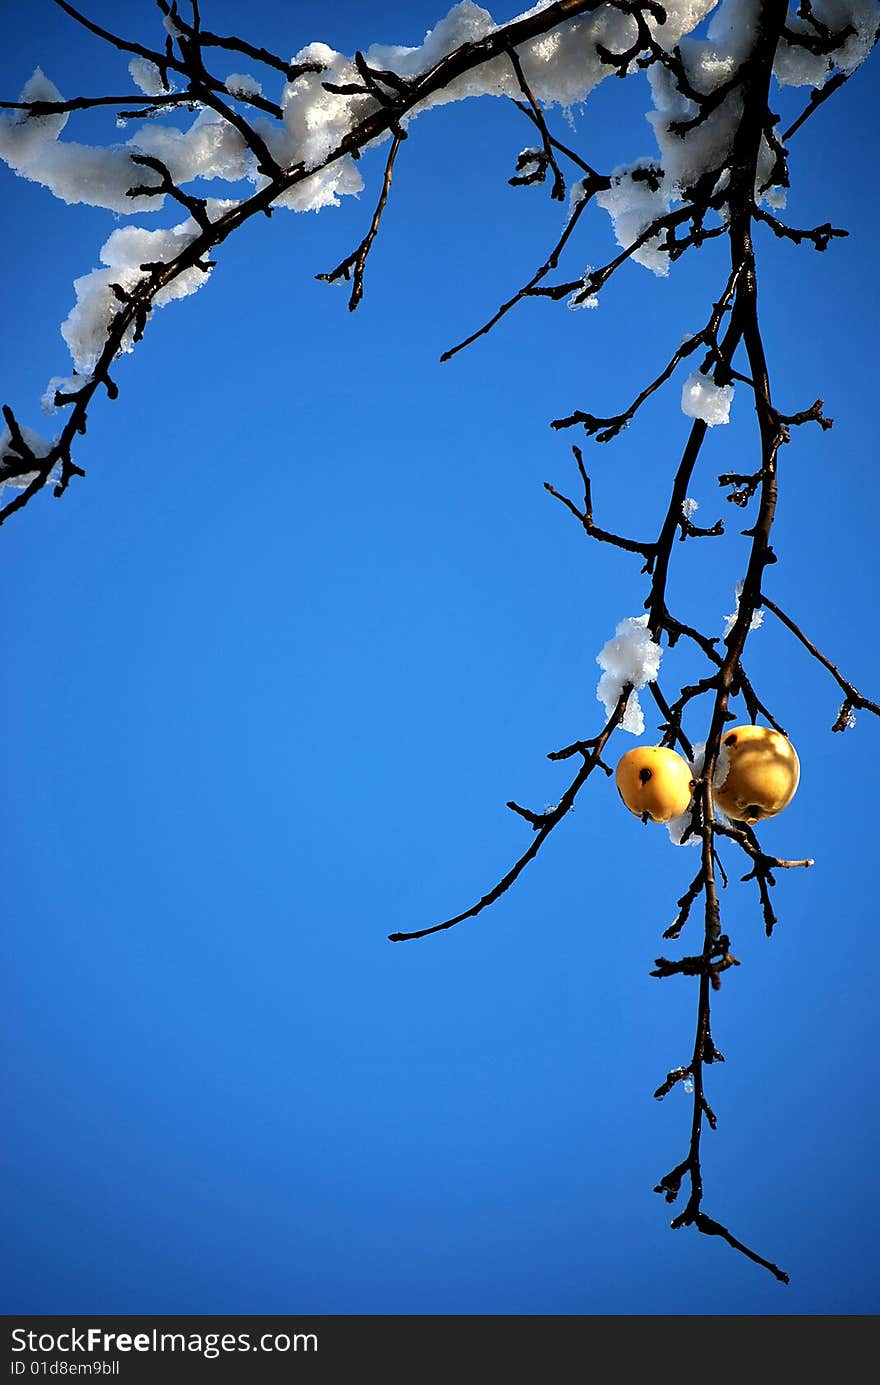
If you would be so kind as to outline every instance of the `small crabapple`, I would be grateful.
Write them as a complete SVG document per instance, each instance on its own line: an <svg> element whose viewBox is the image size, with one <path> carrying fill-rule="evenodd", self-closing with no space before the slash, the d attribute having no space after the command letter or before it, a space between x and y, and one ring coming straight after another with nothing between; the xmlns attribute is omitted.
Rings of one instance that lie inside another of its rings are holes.
<svg viewBox="0 0 880 1385"><path fill-rule="evenodd" d="M746 725L733 728L722 736L720 752L715 772L714 799L717 806L732 819L752 824L781 812L792 800L798 785L800 771L798 757L790 741L780 732L758 725Z"/></svg>
<svg viewBox="0 0 880 1385"><path fill-rule="evenodd" d="M626 752L618 763L615 779L618 790L625 805L635 815L657 823L666 823L684 814L689 807L693 786L693 775L690 765L675 751L666 747L642 746Z"/></svg>

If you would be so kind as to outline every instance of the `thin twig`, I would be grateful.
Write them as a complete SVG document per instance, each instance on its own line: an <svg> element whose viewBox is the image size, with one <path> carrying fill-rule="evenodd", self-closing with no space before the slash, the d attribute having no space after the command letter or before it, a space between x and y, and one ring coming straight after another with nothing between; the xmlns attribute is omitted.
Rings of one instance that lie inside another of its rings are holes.
<svg viewBox="0 0 880 1385"><path fill-rule="evenodd" d="M543 130L539 118L528 104L514 99L513 104L534 123L542 133L546 132L550 145L564 155L587 175L591 179L605 187L610 186L610 179L600 174L577 153L563 143L556 137L550 133L545 124Z"/></svg>
<svg viewBox="0 0 880 1385"><path fill-rule="evenodd" d="M793 620L789 617L771 600L762 593L761 604L770 611L790 630L813 656L833 677L845 695L845 705L851 711L855 709L868 711L880 717L880 705L865 697L840 672L836 666L818 649ZM846 727L835 725L834 730L844 729ZM849 724L848 716L845 723Z"/></svg>
<svg viewBox="0 0 880 1385"><path fill-rule="evenodd" d="M783 133L782 138L784 142L792 137L826 100L845 84L851 73L837 72L821 89L814 89L805 108L793 123Z"/></svg>
<svg viewBox="0 0 880 1385"><path fill-rule="evenodd" d="M602 750L623 716L632 689L627 686L622 693L604 729L593 742L581 743L578 747L583 757L583 763L553 810L547 814L529 847L497 883L470 908L438 924L413 932L397 932L389 935L389 940L395 942L419 939L451 928L460 923L477 916L503 895L517 879L524 869L537 855L548 836L572 807L581 789L599 763ZM548 757L554 759L563 758L558 752Z"/></svg>
<svg viewBox="0 0 880 1385"><path fill-rule="evenodd" d="M333 271L316 274L316 279L332 284L342 278L354 280L348 306L350 311L354 311L362 299L365 264L380 225L382 216L388 197L392 181L394 165L399 147L407 135L400 128L393 136L391 147L386 164L380 195L367 233L355 251L343 260Z"/></svg>
<svg viewBox="0 0 880 1385"><path fill-rule="evenodd" d="M565 180L553 153L553 146L546 122L527 81L518 55L515 48L509 47L508 54L521 90L529 105L535 123L541 135L543 148L542 179L547 166L552 169L554 176L551 192L551 199L564 202L565 194Z"/></svg>
<svg viewBox="0 0 880 1385"><path fill-rule="evenodd" d="M591 482L584 465L581 449L574 444L572 448L584 488L584 508L581 512L572 501L557 490L548 482L543 483L545 490L562 503L580 522L589 536L598 541L607 543L629 552L636 553L650 560L656 552L656 545L652 543L643 543L605 530L596 525L593 520Z"/></svg>
<svg viewBox="0 0 880 1385"><path fill-rule="evenodd" d="M583 197L576 205L561 235L546 260L527 283L499 307L495 314L480 327L454 346L441 354L439 362L444 363L486 334L513 308L526 297L531 295L548 273L556 268L560 257L591 197L592 192Z"/></svg>
<svg viewBox="0 0 880 1385"><path fill-rule="evenodd" d="M738 266L731 273L719 300L713 306L712 314L704 327L694 335L683 340L663 369L638 395L626 410L617 415L601 418L579 410L566 417L553 420L550 426L557 431L577 424L582 424L588 435L595 436L597 441L603 443L609 441L628 425L644 402L659 389L670 378L681 361L703 346L713 346L717 351L717 334L724 315L728 310L742 266Z"/></svg>

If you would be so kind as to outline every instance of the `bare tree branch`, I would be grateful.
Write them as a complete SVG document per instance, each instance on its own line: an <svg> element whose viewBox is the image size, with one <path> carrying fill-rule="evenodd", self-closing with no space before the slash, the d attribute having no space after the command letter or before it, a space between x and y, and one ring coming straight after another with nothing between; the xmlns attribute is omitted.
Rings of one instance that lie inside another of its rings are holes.
<svg viewBox="0 0 880 1385"><path fill-rule="evenodd" d="M553 152L553 144L545 120L526 80L521 63L515 49L511 47L508 54L521 90L527 101L534 121L542 137L543 157L536 165L538 171L532 176L510 179L511 184L534 182L537 178L543 182L548 165L554 174L551 198L558 201L565 201L565 181Z"/></svg>
<svg viewBox="0 0 880 1385"><path fill-rule="evenodd" d="M604 729L594 741L579 743L577 749L583 758L583 763L553 810L544 815L541 825L537 827L537 815L526 815L518 805L509 805L522 816L527 816L537 830L531 845L496 884L470 908L438 924L413 932L397 932L389 935L389 940L395 942L419 939L449 929L462 922L475 917L501 897L517 879L525 867L535 858L552 831L573 806L580 791L595 768L601 763L600 756L613 731L623 716L632 689L626 688L622 694ZM561 758L558 754L548 758Z"/></svg>
<svg viewBox="0 0 880 1385"><path fill-rule="evenodd" d="M799 640L812 655L833 677L846 696L837 721L832 729L836 731L847 729L851 724L850 716L856 710L867 710L880 717L880 705L865 697L841 674L837 668L809 639L795 622L789 617L771 600L762 594L760 604L773 613Z"/></svg>
<svg viewBox="0 0 880 1385"><path fill-rule="evenodd" d="M398 130L393 137L391 148L387 161L381 191L368 232L355 251L345 259L332 271L316 275L316 279L333 284L341 278L354 280L349 301L349 310L354 311L362 299L364 271L367 258L373 242L378 232L382 216L388 197L392 181L394 165L399 147L406 135L402 130Z"/></svg>

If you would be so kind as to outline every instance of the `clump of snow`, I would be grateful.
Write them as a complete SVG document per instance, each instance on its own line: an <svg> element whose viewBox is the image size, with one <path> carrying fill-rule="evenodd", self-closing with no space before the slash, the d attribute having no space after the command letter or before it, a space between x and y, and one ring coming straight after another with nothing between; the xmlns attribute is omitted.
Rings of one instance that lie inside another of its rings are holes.
<svg viewBox="0 0 880 1385"><path fill-rule="evenodd" d="M676 846L700 846L702 838L691 830L693 820L690 806L683 814L666 823L667 830L672 844Z"/></svg>
<svg viewBox="0 0 880 1385"><path fill-rule="evenodd" d="M128 197L128 191L135 186L156 186L159 180L154 172L132 164L129 150L119 146L100 148L73 142L45 141L26 162L9 156L3 149L0 137L0 151L11 165L23 176L47 187L59 199L71 205L82 204L99 206L116 212L127 213L158 210L165 200L161 195Z"/></svg>
<svg viewBox="0 0 880 1385"><path fill-rule="evenodd" d="M681 406L683 412L687 417L703 420L709 427L729 423L729 415L734 393L734 384L720 386L699 370L689 375L683 384Z"/></svg>
<svg viewBox="0 0 880 1385"><path fill-rule="evenodd" d="M475 43L487 36L497 27L489 11L470 0L461 0L426 34L422 44L414 47L374 44L365 51L366 60L372 66L391 69L405 77L415 76L432 68L452 51L465 43Z"/></svg>
<svg viewBox="0 0 880 1385"><path fill-rule="evenodd" d="M816 19L827 26L833 34L842 34L848 27L853 30L829 55L816 54L783 38L778 46L774 62L774 74L781 85L822 87L835 69L850 75L864 60L872 48L880 16L880 8L875 0L813 0L812 11ZM809 22L798 15L788 15L787 27L791 32L812 37L816 34Z"/></svg>
<svg viewBox="0 0 880 1385"><path fill-rule="evenodd" d="M720 172L729 159L733 136L741 115L742 103L738 91L733 91L701 122L683 134L678 133L672 126L697 116L697 106L680 92L674 76L658 63L648 73L655 110L648 114L660 150L661 160L669 182L676 191L684 195L710 169ZM689 80L695 88L708 94L734 72L736 65L731 55L722 55L710 41L686 41L681 48L682 61Z"/></svg>
<svg viewBox="0 0 880 1385"><path fill-rule="evenodd" d="M240 132L217 112L202 108L186 130L154 119L136 130L126 144L96 147L61 140L68 114L30 116L20 111L0 118L0 157L22 176L42 184L67 203L86 203L124 214L160 210L163 195L128 197L132 186L158 186L156 171L132 163L132 155L147 154L165 163L178 186L203 178L266 185ZM281 87L282 123L256 117L252 124L281 168L302 167L308 175L276 200L276 205L300 211L338 205L341 197L359 194L364 184L352 156L336 153L347 134L378 108L377 99L367 91L331 92L324 85L363 85L353 60L325 44L311 43L293 61L319 63L323 69ZM655 110L649 115L660 150L662 169L643 159L617 169L597 201L611 217L618 243L627 249L705 174L723 191L742 103L738 89L729 92L703 122L682 133L673 127L698 113L663 64L655 61L648 72ZM634 16L604 3L590 13L559 22L548 33L518 45L517 56L535 99L570 110L616 69L600 60L599 49L624 52L639 35ZM677 50L693 87L710 95L731 79L751 54L759 29L757 0L668 0L661 11L641 10L640 21L665 51ZM129 288L141 277L139 256L153 261L171 258L194 232L190 222L169 231L149 232L134 227L129 241L110 238L102 251L102 267L76 281L78 303L62 328L78 370L92 369L117 305L109 286L113 281ZM792 44L781 44L776 67L780 82L822 84L832 68L849 73L864 59L871 45L878 15L877 0L813 0L814 15L834 32L854 29L828 57L812 55ZM376 44L364 50L367 63L409 79L428 73L461 45L478 44L498 28L490 12L472 0L461 0L413 47ZM515 66L504 52L428 96L405 117L406 123L433 107L474 96L523 97ZM733 390L696 372L684 382L683 411L712 425L727 422ZM128 64L133 81L148 97L166 91L159 66L137 55ZM781 205L785 190L763 186L772 176L774 155L764 140L759 161L758 186L770 205ZM61 93L38 68L21 93L24 101L60 101ZM660 275L668 271L669 259L656 235L631 256ZM197 269L188 271L158 295L157 305L195 291L207 277ZM229 75L225 89L240 99L259 94L261 85L248 73ZM568 306L595 307L588 274ZM716 10L704 39L687 37L712 10ZM164 17L165 31L179 40L182 30L172 16ZM576 183L570 197L570 216L586 191ZM547 10L547 0L541 0L520 19ZM791 27L807 32L807 21L789 16Z"/></svg>
<svg viewBox="0 0 880 1385"><path fill-rule="evenodd" d="M615 71L598 57L597 44L617 53L629 48L637 32L633 17L604 4L591 14L564 21L542 36L518 45L517 54L527 81L537 101L569 108L583 101L594 87ZM372 66L391 70L409 79L429 71L453 50L466 43L477 43L498 28L490 12L471 0L463 0L430 30L419 47L375 44L365 50L365 57ZM465 74L424 100L412 114L468 97L485 95L523 97L510 58L501 56ZM668 51L712 9L717 0L668 0L662 25L653 14L645 13L643 18L656 41ZM538 3L518 18L524 18L547 8L547 3Z"/></svg>
<svg viewBox="0 0 880 1385"><path fill-rule="evenodd" d="M347 154L321 167L351 128L377 109L378 104L372 96L359 93L344 95L327 91L323 84L327 82L338 85L363 84L354 63L325 44L312 43L299 51L292 60L297 63L319 63L323 71L303 74L295 84L286 84L282 93L283 125L264 119L252 121L276 162L284 168L300 164L316 172L277 198L274 205L296 211L318 210L325 206L338 206L341 196L356 195L363 189L363 182L354 160ZM252 173L253 180L259 188L267 180Z"/></svg>
<svg viewBox="0 0 880 1385"><path fill-rule="evenodd" d="M115 230L102 247L100 255L104 268L94 270L74 281L77 301L61 328L78 374L91 374L104 347L111 324L121 306L111 287L114 283L130 293L147 273L140 266L145 263L169 263L202 233L195 220L188 218L171 229L151 231L140 227L126 227ZM210 272L193 266L184 270L154 295L153 302L157 308L196 292L208 279ZM214 221L236 203L210 199L205 206L208 216ZM128 329L119 349L124 352L132 350L133 326Z"/></svg>
<svg viewBox="0 0 880 1385"><path fill-rule="evenodd" d="M614 637L606 643L595 659L603 671L597 687L597 699L604 704L606 716L611 716L625 686L630 685L635 691L630 695L621 727L636 736L644 733L644 718L636 691L657 679L662 653L660 645L654 642L647 628L648 615L623 619L617 626Z"/></svg>
<svg viewBox="0 0 880 1385"><path fill-rule="evenodd" d="M735 587L735 607L733 612L727 616L723 634L724 640L729 636L738 617L740 601L744 583L740 580ZM756 630L763 624L764 612L761 608L753 612L750 623L749 630Z"/></svg>
<svg viewBox="0 0 880 1385"><path fill-rule="evenodd" d="M162 198L127 198L125 194L135 184L154 184L156 174L132 164L128 152L118 146L110 148L92 147L72 142L61 142L58 138L67 121L67 114L29 117L20 111L0 120L0 157L19 175L48 187L60 199L71 204L86 203L126 212L161 205ZM21 92L22 101L57 101L62 99L60 92L38 69Z"/></svg>
<svg viewBox="0 0 880 1385"><path fill-rule="evenodd" d="M163 81L162 74L157 65L150 60L136 55L129 62L128 69L133 81L146 96L158 96L166 93L169 89Z"/></svg>
<svg viewBox="0 0 880 1385"><path fill-rule="evenodd" d="M126 214L160 210L164 201L163 195L128 197L133 186L157 186L159 177L154 170L132 163L132 154L146 154L161 160L179 185L197 178L219 178L234 182L251 175L254 159L239 132L216 112L203 109L186 131L152 123L139 130L127 144L106 147L85 145L58 139L68 116L26 117L16 112L14 118L0 120L0 157L21 176L48 187L59 199L71 204L83 203ZM58 89L38 71L22 92L22 100L61 100Z"/></svg>
<svg viewBox="0 0 880 1385"><path fill-rule="evenodd" d="M587 196L591 186L591 179L584 179L573 182L569 188L569 197L568 220L570 221L574 213ZM520 157L529 151L523 150Z"/></svg>
<svg viewBox="0 0 880 1385"><path fill-rule="evenodd" d="M611 217L617 242L623 248L628 248L658 219L669 211L673 193L673 187L668 177L637 177L638 172L653 171L656 166L651 159L642 159L632 164L619 167L611 174L610 187L597 193L596 201ZM658 233L633 253L632 259L660 276L668 275L670 258L660 249L661 237Z"/></svg>
<svg viewBox="0 0 880 1385"><path fill-rule="evenodd" d="M10 429L5 426L0 434L0 497L6 488L17 490L25 490L36 478L38 473L34 471L18 475L6 476L7 468L15 469L22 465L22 458L12 447L12 438ZM54 444L27 426L19 425L22 440L36 458L43 458L48 456ZM60 464L55 464L47 480L55 482L60 474Z"/></svg>
<svg viewBox="0 0 880 1385"><path fill-rule="evenodd" d="M229 75L225 81L226 90L233 96L239 98L247 98L262 95L262 86L251 74L235 73Z"/></svg>
<svg viewBox="0 0 880 1385"><path fill-rule="evenodd" d="M682 504L682 514L684 519L690 521L699 508L699 502L690 497L686 497Z"/></svg>
<svg viewBox="0 0 880 1385"><path fill-rule="evenodd" d="M690 128L680 128L699 114L697 104L680 91L674 74L658 63L648 73L655 110L647 116L653 127L669 184L676 195L684 196L706 175L723 176L730 162L734 137L742 115L742 96L736 83L708 115ZM758 0L723 0L712 20L705 39L684 38L680 45L680 56L689 84L697 91L708 96L732 80L749 57L759 34ZM756 182L760 189L772 174L775 160L766 140L762 141Z"/></svg>
<svg viewBox="0 0 880 1385"><path fill-rule="evenodd" d="M323 71L303 74L295 83L285 85L281 101L288 141L290 163L302 162L308 170L317 168L339 144L344 135L355 125L378 107L377 101L371 95L360 93L344 95L325 90L324 82L338 85L363 84L354 62L322 43L312 43L298 52L293 60L297 63L320 63Z"/></svg>
<svg viewBox="0 0 880 1385"><path fill-rule="evenodd" d="M666 824L670 839L673 845L680 846L689 846L700 845L702 839L697 833L693 832L686 836L692 825L692 804L684 813ZM698 780L702 773L705 754L705 742L700 742L694 745L689 763L694 781Z"/></svg>
<svg viewBox="0 0 880 1385"><path fill-rule="evenodd" d="M567 299L567 306L570 310L591 309L598 307L599 301L598 296L594 293L587 292L590 286L593 269L592 265L586 265L583 277L579 286Z"/></svg>
<svg viewBox="0 0 880 1385"><path fill-rule="evenodd" d="M25 445L35 457L41 458L48 455L53 445L34 430L24 425L18 424L19 432ZM5 425L0 435L0 464L19 464L21 460L18 453L13 450L11 430Z"/></svg>
<svg viewBox="0 0 880 1385"><path fill-rule="evenodd" d="M31 149L38 147L43 141L56 139L67 123L69 116L67 112L37 116L32 116L22 111L14 111L0 120L0 156L6 159L5 144L19 151L22 158L27 158ZM20 93L19 100L23 102L61 102L64 98L53 82L47 78L41 69L37 68Z"/></svg>
<svg viewBox="0 0 880 1385"><path fill-rule="evenodd" d="M346 155L314 173L302 181L294 185L274 201L273 206L297 212L318 211L325 207L339 207L341 197L358 195L364 188L363 180L352 156ZM277 150L274 140L268 138L266 142L275 157ZM267 131L263 132L264 139Z"/></svg>
<svg viewBox="0 0 880 1385"><path fill-rule="evenodd" d="M715 764L713 776L713 788L721 788L726 783L730 767L730 750L722 738ZM722 821L727 822L728 820L725 816L719 813Z"/></svg>
<svg viewBox="0 0 880 1385"><path fill-rule="evenodd" d="M694 779L698 779L702 775L705 757L705 742L699 742L694 744L691 758L689 762L692 770Z"/></svg>
<svg viewBox="0 0 880 1385"><path fill-rule="evenodd" d="M77 370L91 374L101 354L114 317L120 309L120 304L110 288L111 283L118 283L124 290L131 290L142 276L133 271L120 272L104 269L91 272L74 280L76 303L61 326L61 332ZM130 327L121 345L123 351L131 351L134 328Z"/></svg>
<svg viewBox="0 0 880 1385"><path fill-rule="evenodd" d="M216 112L203 109L187 131L153 122L139 129L127 144L99 148L58 140L67 115L28 118L20 112L0 121L0 156L21 175L44 185L65 202L91 204L121 213L160 210L163 196L128 198L131 186L156 184L155 172L130 163L130 154L145 153L164 161L178 185L198 178L249 179L259 188L265 181L239 132ZM294 84L285 84L281 96L285 124L260 119L253 124L281 167L303 166L315 174L276 200L278 205L297 210L315 210L361 191L362 179L348 154L322 167L351 129L377 108L376 98L365 92L327 92L324 83L361 84L352 60L322 43L312 43L298 53L294 61L322 63L323 72L305 74ZM536 99L570 108L614 70L599 59L597 45L622 52L637 34L633 17L605 4L592 13L559 23L546 34L518 46L518 58ZM460 45L479 42L498 28L489 11L469 0L460 0L417 47L374 45L365 52L367 62L409 78L426 73ZM464 74L410 111L406 121L433 107L473 95L522 96L513 63L505 54ZM607 200L621 237L633 237L664 204L641 183L622 178ZM664 23L648 12L643 20L659 44L669 50L712 9L717 0L667 0ZM137 55L130 62L131 77L147 96L165 91L159 66ZM25 100L59 100L60 92L38 71L22 93ZM230 74L225 87L237 97L256 95L261 87L249 73ZM643 247L636 257L658 271L666 265L651 247ZM182 31L172 15L162 20L169 35L179 39ZM547 5L539 2L526 15L541 12Z"/></svg>
<svg viewBox="0 0 880 1385"><path fill-rule="evenodd" d="M56 403L56 393L71 394L80 389L85 382L81 376L74 374L73 376L65 377L55 376L50 379L40 401L43 412L48 415L56 413L59 407Z"/></svg>
<svg viewBox="0 0 880 1385"><path fill-rule="evenodd" d="M126 148L160 159L168 168L174 181L181 185L198 178L236 182L248 177L252 169L253 157L239 132L217 112L206 109L199 112L191 126L185 131L153 123L141 129ZM151 170L139 168L138 182L152 181L139 176Z"/></svg>
<svg viewBox="0 0 880 1385"><path fill-rule="evenodd" d="M727 778L730 761L730 751L722 739L716 759L713 777L713 786L717 788L723 785ZM694 780L699 779L703 774L705 758L706 742L699 742L694 745L690 762ZM715 812L718 820L724 824L729 822L729 818L716 807Z"/></svg>
<svg viewBox="0 0 880 1385"><path fill-rule="evenodd" d="M685 834L692 824L692 805L682 816L670 821L667 826L671 842L678 846L701 845L702 837L694 831L685 841ZM729 770L729 750L722 740L716 760L713 776L713 788L720 788L726 780ZM690 764L694 781L699 780L703 773L706 747L705 742L698 742L693 747ZM727 825L730 819L715 806L715 818L722 824Z"/></svg>

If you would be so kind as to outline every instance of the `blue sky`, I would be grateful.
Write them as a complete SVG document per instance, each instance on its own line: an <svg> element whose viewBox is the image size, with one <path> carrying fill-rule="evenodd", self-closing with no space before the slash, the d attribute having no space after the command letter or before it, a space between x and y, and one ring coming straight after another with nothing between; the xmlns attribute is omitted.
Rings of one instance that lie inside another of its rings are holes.
<svg viewBox="0 0 880 1385"><path fill-rule="evenodd" d="M741 963L714 1001L714 1037L729 1061L708 1074L719 1130L704 1137L705 1209L792 1274L788 1289L716 1241L668 1228L671 1211L650 1189L684 1155L691 1110L681 1089L655 1103L653 1088L691 1053L697 996L692 982L648 977L696 858L623 812L611 781L593 782L516 888L480 920L421 943L388 944L388 932L425 926L471 904L528 843L528 828L503 807L509 797L541 809L568 781L545 753L601 727L595 654L646 592L636 559L589 543L541 482L577 493L568 444L547 422L575 408L614 413L659 369L684 332L699 330L727 275L720 245L680 262L666 281L629 266L590 313L528 303L486 340L441 368L437 358L531 275L557 237L560 212L544 191L506 185L529 128L514 107L489 100L434 111L411 127L357 314L342 291L315 282L359 241L373 209L382 156L363 159L367 192L337 209L252 223L223 247L210 286L156 314L137 353L118 365L119 401L97 406L77 458L89 473L60 503L45 496L3 528L2 638L8 658L6 1036L11 1137L4 1144L5 1312L859 1314L877 1312L874 879L871 827L880 726L864 713L853 733L830 735L840 692L770 615L748 644L749 674L798 747L803 777L795 803L761 835L769 851L816 858L816 870L780 877L771 942L735 854L721 908ZM788 412L824 396L834 431L801 430L784 453L771 594L867 694L877 696L874 252L879 193L862 168L879 89L869 64L793 139L793 223L834 222L852 233L821 256L759 236L762 311L776 400ZM117 218L93 208L67 207L3 169L3 398L34 428L47 379L69 369L58 326ZM746 517L725 502L714 476L754 463L754 421L740 389L729 428L713 430L692 490L706 524L723 515L728 537L676 546L672 594L684 618L720 632L744 564ZM678 377L617 442L587 451L599 523L652 537L685 431ZM348 51L376 40L416 43L440 13L426 2L335 6L262 0L247 7L246 36L290 53L316 37ZM42 0L7 21L1 88L12 98L38 62L67 94L128 87L124 64ZM642 84L606 82L572 123L555 111L552 126L603 170L653 150ZM587 215L565 272L611 257L610 224L599 208ZM149 38L155 21L147 1L100 2L89 13ZM699 666L680 647L663 658L666 689L691 680ZM204 20L219 32L245 28L233 0L210 0ZM112 121L85 117L69 137L113 137ZM697 702L688 730L701 740L709 707ZM682 950L700 946L696 920Z"/></svg>

